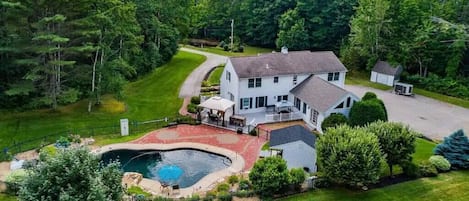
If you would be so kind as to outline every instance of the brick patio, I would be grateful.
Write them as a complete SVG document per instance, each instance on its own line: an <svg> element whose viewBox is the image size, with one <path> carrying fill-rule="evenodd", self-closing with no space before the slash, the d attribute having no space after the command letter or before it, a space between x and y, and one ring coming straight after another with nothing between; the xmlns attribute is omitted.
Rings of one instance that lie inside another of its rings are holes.
<svg viewBox="0 0 469 201"><path fill-rule="evenodd" d="M178 125L177 127L160 129L149 133L142 137L131 142L132 143L140 144L153 143L161 143L165 144L183 142L189 142L200 143L225 148L233 151L241 155L245 161L244 171L251 169L253 165L258 158L259 152L261 148L266 142L265 136L258 137L246 135L245 134L241 135L231 131L204 125L193 126L191 125Z"/></svg>

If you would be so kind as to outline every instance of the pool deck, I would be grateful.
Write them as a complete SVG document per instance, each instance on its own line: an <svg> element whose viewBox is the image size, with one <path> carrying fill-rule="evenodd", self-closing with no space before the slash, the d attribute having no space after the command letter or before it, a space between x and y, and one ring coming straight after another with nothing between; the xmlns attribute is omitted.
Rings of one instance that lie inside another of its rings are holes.
<svg viewBox="0 0 469 201"><path fill-rule="evenodd" d="M193 125L178 125L177 127L165 128L153 131L138 139L127 143L115 144L104 146L94 151L99 154L116 149L127 149L136 150L147 149L168 150L182 148L192 148L224 155L230 158L232 162L231 166L222 170L209 174L190 187L174 191L162 187L158 181L143 178L139 186L156 195L174 198L188 197L196 193L199 194L211 190L216 187L219 183L224 182L223 178L233 175L239 175L251 169L258 157L261 148L267 141L265 136L256 137L258 136L240 135L235 132L205 125L191 126Z"/></svg>

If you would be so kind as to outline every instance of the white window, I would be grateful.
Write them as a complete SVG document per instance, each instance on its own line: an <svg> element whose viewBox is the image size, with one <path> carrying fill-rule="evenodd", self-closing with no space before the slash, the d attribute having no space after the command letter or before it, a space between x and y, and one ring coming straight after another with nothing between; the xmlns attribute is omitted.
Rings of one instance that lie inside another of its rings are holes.
<svg viewBox="0 0 469 201"><path fill-rule="evenodd" d="M254 83L255 79L253 78L249 79L248 80L248 88L254 88Z"/></svg>
<svg viewBox="0 0 469 201"><path fill-rule="evenodd" d="M262 78L252 78L248 79L248 88L252 88L256 87L257 88L262 86Z"/></svg>
<svg viewBox="0 0 469 201"><path fill-rule="evenodd" d="M228 71L226 71L226 80L231 81L231 73Z"/></svg>
<svg viewBox="0 0 469 201"><path fill-rule="evenodd" d="M311 109L311 123L315 126L317 126L317 122L318 116L319 115L318 111L317 111L313 109Z"/></svg>
<svg viewBox="0 0 469 201"><path fill-rule="evenodd" d="M261 87L262 86L261 82L262 84L262 78L256 78L255 81L255 87L258 88L256 87Z"/></svg>
<svg viewBox="0 0 469 201"><path fill-rule="evenodd" d="M328 81L338 81L340 77L340 72L336 72L332 73L328 73Z"/></svg>
<svg viewBox="0 0 469 201"><path fill-rule="evenodd" d="M242 98L241 101L241 109L247 109L251 108L251 98Z"/></svg>

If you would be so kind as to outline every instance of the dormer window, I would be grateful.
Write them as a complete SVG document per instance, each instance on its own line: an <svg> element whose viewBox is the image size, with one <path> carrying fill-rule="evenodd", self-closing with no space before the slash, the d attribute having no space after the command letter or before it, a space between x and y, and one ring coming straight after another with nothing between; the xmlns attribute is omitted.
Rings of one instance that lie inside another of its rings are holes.
<svg viewBox="0 0 469 201"><path fill-rule="evenodd" d="M340 77L340 72L335 72L331 73L328 73L328 81L338 81Z"/></svg>

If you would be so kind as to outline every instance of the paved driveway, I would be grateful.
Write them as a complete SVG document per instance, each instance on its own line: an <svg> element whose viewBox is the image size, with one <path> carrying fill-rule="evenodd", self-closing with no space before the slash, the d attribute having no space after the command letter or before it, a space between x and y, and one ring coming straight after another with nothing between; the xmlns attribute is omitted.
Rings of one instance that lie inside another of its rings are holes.
<svg viewBox="0 0 469 201"><path fill-rule="evenodd" d="M366 87L346 85L345 88L350 91L361 97L368 91L376 93L378 97L384 101L388 112L388 116L390 121L402 122L409 125L412 128L420 132L429 138L441 140L446 136L459 129L463 128L466 134L469 134L469 110L461 107L449 104L432 99L417 95L414 97L409 97L396 95L390 91L384 91Z"/></svg>
<svg viewBox="0 0 469 201"><path fill-rule="evenodd" d="M184 51L198 54L203 55L207 57L206 61L197 68L188 76L183 84L180 89L179 96L181 98L189 98L193 96L198 96L200 92L202 82L206 74L213 68L221 64L226 63L227 57L214 54L195 50L186 48L181 48L180 50Z"/></svg>

